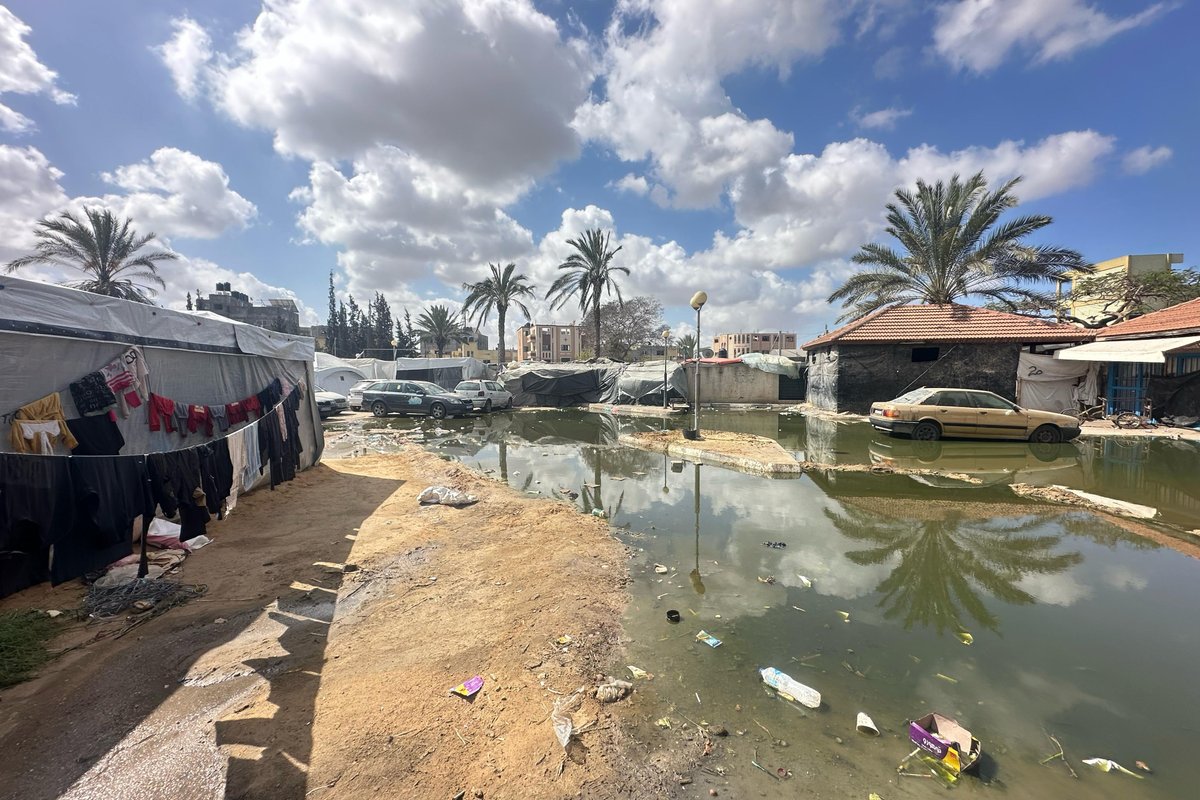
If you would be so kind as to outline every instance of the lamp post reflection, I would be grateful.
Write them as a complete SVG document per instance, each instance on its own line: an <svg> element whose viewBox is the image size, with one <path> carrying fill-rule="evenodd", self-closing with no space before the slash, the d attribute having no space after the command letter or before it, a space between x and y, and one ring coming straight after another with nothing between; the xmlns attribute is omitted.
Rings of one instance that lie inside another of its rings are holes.
<svg viewBox="0 0 1200 800"><path fill-rule="evenodd" d="M700 463L694 463L694 489L693 493L695 544L695 567L689 575L694 591L702 597L705 593L705 589L699 569L700 525Z"/></svg>

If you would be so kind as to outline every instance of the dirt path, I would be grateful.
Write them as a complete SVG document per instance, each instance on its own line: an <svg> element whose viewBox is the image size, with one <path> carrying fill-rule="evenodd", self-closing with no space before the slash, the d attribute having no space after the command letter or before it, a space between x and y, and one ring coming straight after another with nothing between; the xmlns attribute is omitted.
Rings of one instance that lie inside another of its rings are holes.
<svg viewBox="0 0 1200 800"><path fill-rule="evenodd" d="M584 731L566 759L548 719L555 698L588 685L618 654L627 554L602 521L580 515L572 506L529 498L414 447L399 455L327 462L274 491L244 497L231 518L213 527L216 543L185 561L181 581L209 585L207 597L170 611L121 639L105 638L62 656L34 680L0 694L0 751L5 752L0 798L253 798L468 797L650 797L666 795L663 770L644 767L647 755L624 737L621 719L629 700L603 707L589 697L573 718ZM5 600L0 607L69 608L79 604L78 587L36 588ZM481 502L465 509L417 506L417 492L435 482L476 493ZM448 688L478 673L486 683L473 702L449 695ZM58 642L69 644L121 626L79 628Z"/></svg>

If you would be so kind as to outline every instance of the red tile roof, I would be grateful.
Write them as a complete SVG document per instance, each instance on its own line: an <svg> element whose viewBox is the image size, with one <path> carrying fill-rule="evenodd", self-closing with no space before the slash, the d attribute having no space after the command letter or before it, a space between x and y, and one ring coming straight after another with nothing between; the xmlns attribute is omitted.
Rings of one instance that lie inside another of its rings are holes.
<svg viewBox="0 0 1200 800"><path fill-rule="evenodd" d="M1089 341L1095 332L1070 325L1050 322L1019 315L959 304L940 305L897 305L878 310L802 345L805 350L834 343L947 342L981 342L1061 343Z"/></svg>
<svg viewBox="0 0 1200 800"><path fill-rule="evenodd" d="M1152 312L1103 329L1097 332L1097 339L1125 338L1137 336L1181 334L1200 331L1200 298Z"/></svg>

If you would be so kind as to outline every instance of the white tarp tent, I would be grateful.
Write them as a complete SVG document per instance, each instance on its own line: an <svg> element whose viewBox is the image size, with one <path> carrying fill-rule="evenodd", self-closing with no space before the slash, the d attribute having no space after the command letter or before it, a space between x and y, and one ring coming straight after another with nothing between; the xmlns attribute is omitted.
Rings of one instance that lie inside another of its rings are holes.
<svg viewBox="0 0 1200 800"><path fill-rule="evenodd" d="M1052 356L1021 352L1019 358L1016 399L1019 405L1027 408L1058 413L1077 408L1080 401L1091 403L1095 395L1097 368L1095 364L1059 360Z"/></svg>
<svg viewBox="0 0 1200 800"><path fill-rule="evenodd" d="M1181 336L1126 340L1103 340L1085 344L1058 351L1055 355L1057 359L1068 361L1155 363L1166 363L1167 354L1182 351L1200 350L1200 336Z"/></svg>
<svg viewBox="0 0 1200 800"><path fill-rule="evenodd" d="M355 383L367 379L366 375L359 369L343 360L326 353L318 352L314 354L314 376L316 385L323 390L337 393L344 396Z"/></svg>
<svg viewBox="0 0 1200 800"><path fill-rule="evenodd" d="M9 416L21 406L52 393L59 392L67 419L79 416L67 388L72 383L105 365L133 345L141 348L149 374L149 390L164 397L196 405L222 405L256 394L277 378L307 387L299 416L303 441L302 468L317 462L324 444L313 391L313 339L280 333L205 313L184 312L87 293L65 287L5 276L0 279L0 430L0 452L9 450ZM125 442L122 455L141 454L179 449L196 444L197 439L149 429L146 403L117 420Z"/></svg>

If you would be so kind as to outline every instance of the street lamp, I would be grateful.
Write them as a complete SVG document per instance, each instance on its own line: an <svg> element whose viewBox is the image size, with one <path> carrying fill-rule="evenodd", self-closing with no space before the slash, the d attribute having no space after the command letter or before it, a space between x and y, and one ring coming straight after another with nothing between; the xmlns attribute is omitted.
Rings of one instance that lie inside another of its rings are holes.
<svg viewBox="0 0 1200 800"><path fill-rule="evenodd" d="M668 407L668 377L667 373L668 365L667 361L668 357L668 352L671 336L669 328L665 328L662 332L663 346L663 372L664 376L663 381L663 408L665 411Z"/></svg>
<svg viewBox="0 0 1200 800"><path fill-rule="evenodd" d="M698 291L691 297L690 304L696 312L697 317L696 330L695 361L695 373L693 399L694 415L694 423L693 438L700 439L699 418L700 390L700 359L702 338L701 337L700 313L708 298L706 292Z"/></svg>
<svg viewBox="0 0 1200 800"><path fill-rule="evenodd" d="M396 361L397 357L397 350L399 342L395 337L390 342L393 352L393 361Z"/></svg>

